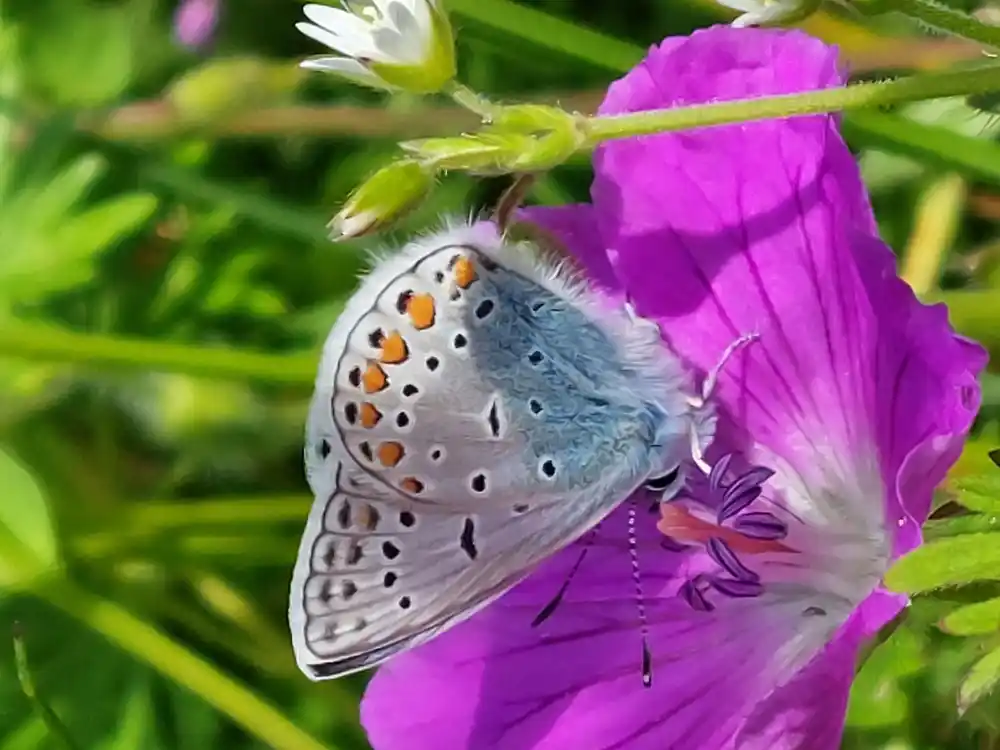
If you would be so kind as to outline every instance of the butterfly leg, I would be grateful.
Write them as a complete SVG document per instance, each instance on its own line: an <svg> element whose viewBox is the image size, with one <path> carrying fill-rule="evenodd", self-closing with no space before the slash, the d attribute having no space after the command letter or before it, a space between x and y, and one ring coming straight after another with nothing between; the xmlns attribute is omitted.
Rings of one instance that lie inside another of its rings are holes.
<svg viewBox="0 0 1000 750"><path fill-rule="evenodd" d="M709 372L702 385L700 396L690 397L689 402L693 408L703 408L713 395L719 375L733 355L747 345L759 339L759 334L755 332L743 335L729 344L721 356L719 361Z"/></svg>
<svg viewBox="0 0 1000 750"><path fill-rule="evenodd" d="M512 223L516 212L536 182L536 176L531 173L524 173L516 176L514 180L501 196L493 212L493 219L502 232L506 232Z"/></svg>
<svg viewBox="0 0 1000 750"><path fill-rule="evenodd" d="M734 355L747 345L759 339L759 334L755 332L740 336L726 347L717 364L710 370L702 384L700 395L689 397L688 404L697 412L704 410L713 397L720 373ZM691 457L696 466L707 476L711 471L711 467L704 457L704 451L708 442L704 438L700 429L703 424L702 420L696 419L692 423L690 434L691 446Z"/></svg>
<svg viewBox="0 0 1000 750"><path fill-rule="evenodd" d="M596 535L596 527L588 532L581 540L581 548L580 552L555 596L543 607L531 622L531 627L537 627L549 618L556 610L566 593L570 583L578 571Z"/></svg>

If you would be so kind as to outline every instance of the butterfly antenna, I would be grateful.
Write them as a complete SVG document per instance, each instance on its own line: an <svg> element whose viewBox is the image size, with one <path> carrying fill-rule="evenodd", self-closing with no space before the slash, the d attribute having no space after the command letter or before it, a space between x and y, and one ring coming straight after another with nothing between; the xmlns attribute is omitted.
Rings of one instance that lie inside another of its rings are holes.
<svg viewBox="0 0 1000 750"><path fill-rule="evenodd" d="M568 588L569 584L579 569L581 564L595 537L596 529L592 529L582 540L583 547L555 596L542 609L535 617L532 621L531 626L537 627L550 617L554 613L561 602Z"/></svg>
<svg viewBox="0 0 1000 750"><path fill-rule="evenodd" d="M651 687L652 681L652 670L651 655L648 643L648 635L649 629L641 583L638 558L638 547L636 533L636 512L634 500L629 500L628 513L628 545L632 569L632 573L635 589L639 619L642 650L642 680L644 687Z"/></svg>

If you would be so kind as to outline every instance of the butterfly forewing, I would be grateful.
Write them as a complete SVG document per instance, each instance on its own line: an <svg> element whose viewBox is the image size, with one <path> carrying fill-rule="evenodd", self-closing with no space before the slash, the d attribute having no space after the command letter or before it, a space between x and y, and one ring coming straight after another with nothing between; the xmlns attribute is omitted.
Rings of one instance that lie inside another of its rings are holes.
<svg viewBox="0 0 1000 750"><path fill-rule="evenodd" d="M677 464L686 443L688 427L683 374L661 345L657 332L602 303L583 286L518 247L505 245L490 225L464 226L409 245L398 256L380 262L355 295L327 339L307 428L306 470L316 498L301 549L292 592L291 619L299 665L313 678L332 677L370 665L426 639L485 605L530 572L531 567L592 527L652 473Z"/></svg>

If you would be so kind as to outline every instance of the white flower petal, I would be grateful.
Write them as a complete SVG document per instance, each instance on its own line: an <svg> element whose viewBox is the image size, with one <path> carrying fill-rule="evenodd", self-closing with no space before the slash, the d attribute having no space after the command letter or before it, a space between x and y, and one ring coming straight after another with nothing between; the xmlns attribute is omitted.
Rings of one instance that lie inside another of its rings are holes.
<svg viewBox="0 0 1000 750"><path fill-rule="evenodd" d="M378 38L381 47L381 39L385 38L393 51L393 58L402 62L419 63L427 56L433 30L429 23L430 18L428 15L428 24L421 26L405 3L398 0L392 0L388 7L388 19L390 26L385 27L394 33L393 38L388 35Z"/></svg>
<svg viewBox="0 0 1000 750"><path fill-rule="evenodd" d="M300 67L307 69L329 72L355 77L378 80L377 76L356 60L347 57L326 56L306 59L300 63Z"/></svg>
<svg viewBox="0 0 1000 750"><path fill-rule="evenodd" d="M419 65L424 62L425 56L423 47L419 45L419 40L415 42L413 38L405 37L393 28L387 27L376 28L373 34L373 40L379 55L376 59L381 62L409 65Z"/></svg>
<svg viewBox="0 0 1000 750"><path fill-rule="evenodd" d="M325 30L313 24L304 22L298 22L295 26L298 31L303 34L326 46L339 51L340 41L336 36Z"/></svg>
<svg viewBox="0 0 1000 750"><path fill-rule="evenodd" d="M362 58L368 58L375 54L376 50L371 33L367 32L360 34L348 32L341 33L309 23L301 22L296 24L296 28L302 33L330 48L340 53L351 57Z"/></svg>
<svg viewBox="0 0 1000 750"><path fill-rule="evenodd" d="M312 4L304 6L304 12L307 18L320 27L340 37L346 37L365 38L369 37L373 27L371 23L358 16L344 10Z"/></svg>
<svg viewBox="0 0 1000 750"><path fill-rule="evenodd" d="M384 21L388 16L388 6L391 4L392 0L369 0L377 9L380 16Z"/></svg>
<svg viewBox="0 0 1000 750"><path fill-rule="evenodd" d="M301 62L300 67L306 69L335 74L345 79L363 85L385 90L394 90L394 88L353 58L328 56L310 58Z"/></svg>
<svg viewBox="0 0 1000 750"><path fill-rule="evenodd" d="M780 20L794 11L795 8L776 4L772 6L758 9L745 13L733 21L731 26L738 28L753 26L758 26L768 22Z"/></svg>
<svg viewBox="0 0 1000 750"><path fill-rule="evenodd" d="M763 11L764 7L763 3L758 0L716 0L720 5L749 14L757 13Z"/></svg>
<svg viewBox="0 0 1000 750"><path fill-rule="evenodd" d="M431 0L398 0L407 5L412 16L420 28L424 30L424 37L430 37L430 31L433 26L433 14L435 11L435 3Z"/></svg>

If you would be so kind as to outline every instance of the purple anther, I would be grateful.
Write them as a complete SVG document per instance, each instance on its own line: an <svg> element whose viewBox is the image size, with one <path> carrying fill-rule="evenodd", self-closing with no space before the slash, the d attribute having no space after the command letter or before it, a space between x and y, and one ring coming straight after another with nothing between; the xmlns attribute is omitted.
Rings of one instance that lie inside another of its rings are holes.
<svg viewBox="0 0 1000 750"><path fill-rule="evenodd" d="M762 511L755 511L742 514L734 520L732 526L736 531L749 537L766 540L777 540L785 538L788 532L786 524L771 513Z"/></svg>
<svg viewBox="0 0 1000 750"><path fill-rule="evenodd" d="M726 488L718 514L718 519L720 523L742 511L761 494L761 485L774 475L774 471L766 467L757 466L748 470Z"/></svg>
<svg viewBox="0 0 1000 750"><path fill-rule="evenodd" d="M733 453L729 453L722 456L711 468L709 475L709 481L710 493L713 495L723 489L724 485L723 481L733 457Z"/></svg>
<svg viewBox="0 0 1000 750"><path fill-rule="evenodd" d="M729 546L721 539L714 537L708 540L706 548L709 555L716 563L732 576L741 581L759 582L759 575L745 566Z"/></svg>
<svg viewBox="0 0 1000 750"><path fill-rule="evenodd" d="M690 607L696 611L707 612L713 611L715 607L705 596L700 585L700 581L697 579L685 582L681 587L679 592Z"/></svg>
<svg viewBox="0 0 1000 750"><path fill-rule="evenodd" d="M762 594L764 589L763 585L756 581L737 580L714 577L709 579L710 585L715 589L726 596L733 598L745 598L756 597Z"/></svg>
<svg viewBox="0 0 1000 750"><path fill-rule="evenodd" d="M691 545L686 544L666 535L663 535L660 540L660 547L667 551L676 553L688 551L691 549Z"/></svg>

